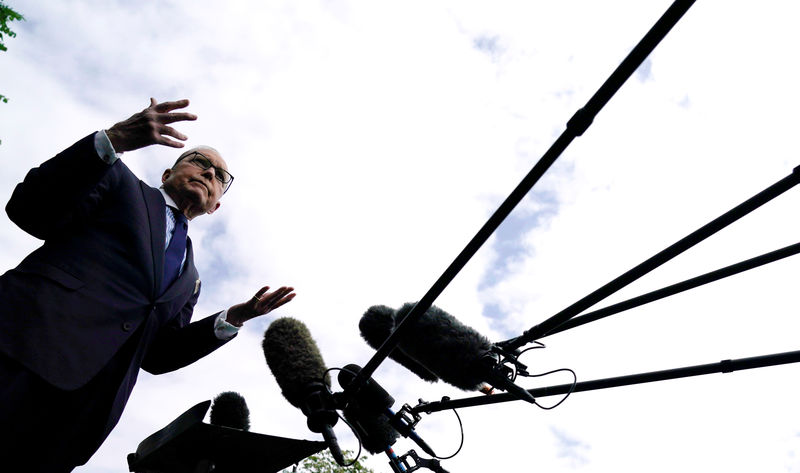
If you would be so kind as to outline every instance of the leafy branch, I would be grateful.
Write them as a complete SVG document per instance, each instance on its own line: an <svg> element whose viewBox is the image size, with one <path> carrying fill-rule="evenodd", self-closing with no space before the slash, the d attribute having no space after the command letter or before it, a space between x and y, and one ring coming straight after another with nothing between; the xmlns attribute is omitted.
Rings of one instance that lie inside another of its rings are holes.
<svg viewBox="0 0 800 473"><path fill-rule="evenodd" d="M20 14L1 2L0 3L0 51L7 51L7 48L4 43L4 35L11 38L16 37L16 33L10 29L9 24L14 21L24 21L24 17ZM7 104L8 100L4 95L0 94L0 101Z"/></svg>
<svg viewBox="0 0 800 473"><path fill-rule="evenodd" d="M346 468L338 466L327 449L322 452L308 457L292 468L285 469L280 473L373 473L373 471L362 463L367 457L363 456L351 466ZM345 457L350 458L354 453L350 451L344 451Z"/></svg>

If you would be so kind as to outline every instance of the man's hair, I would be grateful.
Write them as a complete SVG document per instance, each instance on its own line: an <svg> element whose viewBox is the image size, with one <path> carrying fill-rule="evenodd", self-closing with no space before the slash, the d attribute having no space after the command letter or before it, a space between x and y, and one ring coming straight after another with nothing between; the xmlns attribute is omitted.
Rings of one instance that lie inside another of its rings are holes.
<svg viewBox="0 0 800 473"><path fill-rule="evenodd" d="M211 151L215 153L221 157L221 153L213 147L205 145L202 145L195 147L186 151L179 156L171 168L173 169L186 157L196 152L201 152L205 150Z"/></svg>

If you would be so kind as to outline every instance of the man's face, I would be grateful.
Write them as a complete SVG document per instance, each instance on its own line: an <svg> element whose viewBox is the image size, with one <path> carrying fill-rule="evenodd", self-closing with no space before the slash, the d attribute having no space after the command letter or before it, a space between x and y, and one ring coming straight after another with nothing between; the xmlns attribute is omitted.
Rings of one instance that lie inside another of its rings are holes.
<svg viewBox="0 0 800 473"><path fill-rule="evenodd" d="M219 200L224 192L224 185L215 175L215 167L227 170L227 165L220 155L214 150L205 147L185 153L183 157L173 168L165 170L162 176L162 181L165 190L175 201L179 208L190 219L203 214L211 214L219 208L220 204ZM206 170L196 161L203 158L207 159L213 165Z"/></svg>

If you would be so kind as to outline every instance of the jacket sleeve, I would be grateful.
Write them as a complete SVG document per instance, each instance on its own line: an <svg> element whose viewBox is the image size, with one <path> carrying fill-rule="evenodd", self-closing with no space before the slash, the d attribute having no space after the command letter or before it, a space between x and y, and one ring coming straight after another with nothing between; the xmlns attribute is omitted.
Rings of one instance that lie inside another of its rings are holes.
<svg viewBox="0 0 800 473"><path fill-rule="evenodd" d="M160 330L152 345L148 347L147 354L142 363L142 368L152 374L163 374L186 366L206 356L232 339L222 340L218 339L214 332L214 323L219 312L195 322L189 323L195 298L184 307L180 315L174 318L172 322Z"/></svg>
<svg viewBox="0 0 800 473"><path fill-rule="evenodd" d="M105 189L114 184L108 180L109 170L120 163L109 165L99 158L94 147L94 132L38 167L31 169L22 182L17 185L6 207L6 211L10 219L22 229L36 238L45 239L58 234L63 227L87 217L99 201Z"/></svg>

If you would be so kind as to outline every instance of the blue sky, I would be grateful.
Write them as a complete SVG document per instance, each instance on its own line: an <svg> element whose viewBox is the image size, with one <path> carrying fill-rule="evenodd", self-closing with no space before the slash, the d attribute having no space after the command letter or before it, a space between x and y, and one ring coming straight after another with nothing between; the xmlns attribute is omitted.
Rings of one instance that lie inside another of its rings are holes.
<svg viewBox="0 0 800 473"><path fill-rule="evenodd" d="M180 125L192 145L209 144L223 152L237 180L217 214L195 220L190 229L204 286L196 313L200 317L250 297L262 284L296 286L298 298L277 313L248 325L236 341L187 369L165 376L142 375L119 426L82 473L126 472L125 457L144 438L193 405L228 389L242 392L250 405L252 430L273 435L312 439L301 413L284 401L264 362L260 344L264 329L278 315L296 316L308 325L329 365L365 364L373 352L358 338L357 319L374 303L395 306L420 298L638 40L669 5L667 1L402 2L332 1L298 2L110 2L106 1L10 2L27 18L0 57L0 92L11 99L0 107L0 190L7 197L26 171L80 138L145 108L151 95L161 101L188 97L199 121ZM578 138L436 302L439 306L494 340L505 339L536 324L784 176L799 164L796 143L798 92L796 4L788 1L716 1L698 2L638 72L609 103L586 134ZM800 428L792 415L798 393L795 366L574 395L552 412L514 403L462 410L466 439L463 453L443 465L450 471L520 470L565 471L800 471ZM536 373L569 366L584 380L797 349L796 262L791 259L547 339L548 349L531 352L525 361ZM795 189L622 291L601 306L796 242L798 193ZM444 385L427 385L389 360L375 375L400 403L469 395ZM176 156L172 149L150 148L122 156L128 166L152 184ZM453 451L459 442L454 416L445 413L426 416L418 430L441 452ZM38 244L2 217L0 264L9 269ZM556 375L522 384L528 387L569 381ZM341 425L336 429L346 449L356 445ZM383 457L369 461L375 471L389 471ZM401 440L398 452L414 447Z"/></svg>

